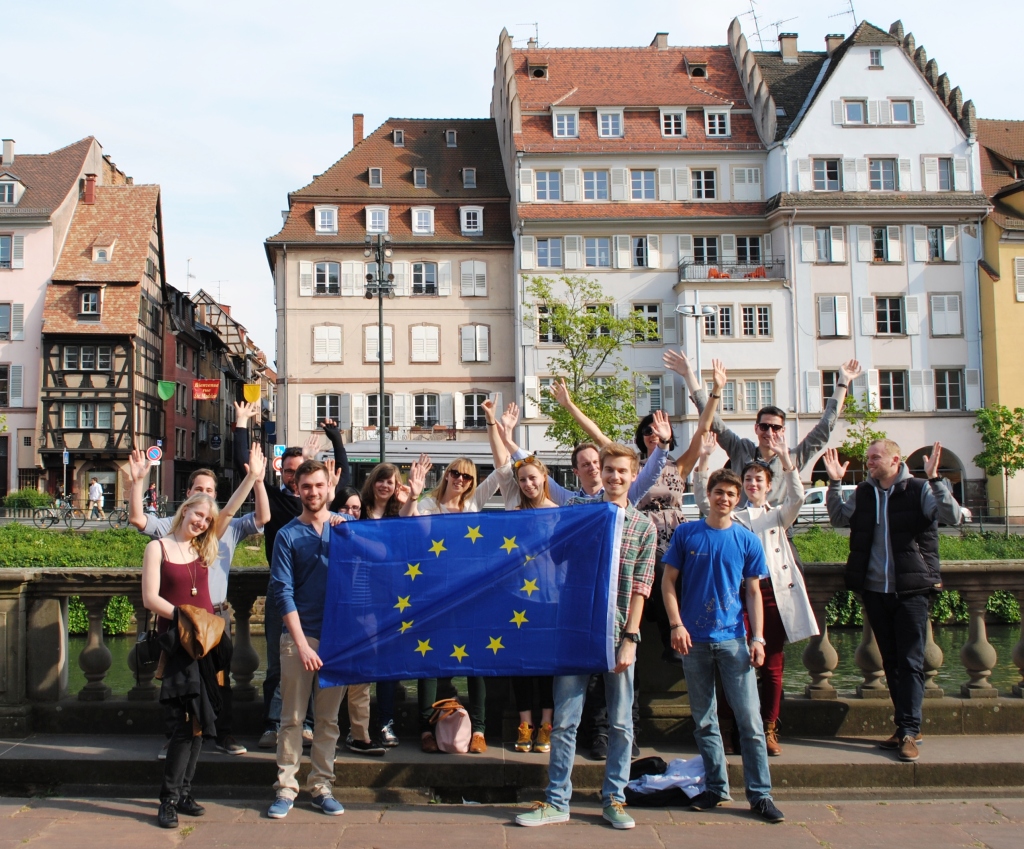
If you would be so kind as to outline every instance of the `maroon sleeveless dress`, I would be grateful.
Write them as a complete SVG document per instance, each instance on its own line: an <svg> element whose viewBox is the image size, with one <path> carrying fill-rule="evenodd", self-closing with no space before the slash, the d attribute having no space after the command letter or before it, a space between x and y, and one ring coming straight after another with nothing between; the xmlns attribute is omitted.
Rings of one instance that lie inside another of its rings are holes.
<svg viewBox="0 0 1024 849"><path fill-rule="evenodd" d="M176 607L187 604L201 608L212 614L214 612L208 584L208 570L203 560L198 557L189 563L176 563L167 560L165 547L161 541L160 592L161 598ZM171 625L171 620L158 616L157 625L157 633L164 633ZM192 594L193 585L197 592Z"/></svg>

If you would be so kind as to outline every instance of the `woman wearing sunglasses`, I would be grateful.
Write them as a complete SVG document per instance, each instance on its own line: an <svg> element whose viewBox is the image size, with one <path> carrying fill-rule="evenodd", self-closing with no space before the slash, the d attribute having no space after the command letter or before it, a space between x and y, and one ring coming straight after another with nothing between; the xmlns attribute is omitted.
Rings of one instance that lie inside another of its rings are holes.
<svg viewBox="0 0 1024 849"><path fill-rule="evenodd" d="M476 464L467 457L456 458L446 468L439 482L429 494L421 499L427 474L433 467L428 455L421 455L421 459L411 465L408 479L411 495L401 509L400 516L408 516L480 512L489 499L498 491L502 480L501 468L497 469L478 485ZM485 679L478 676L468 676L467 683L472 734L469 753L486 753L485 728ZM417 685L422 750L429 753L438 752L438 746L429 722L437 696L437 679L418 679ZM493 455L498 456L505 453L494 414L494 403L486 400L481 407L484 411ZM502 490L505 501L505 509L515 509L518 505L519 496L506 477L506 485Z"/></svg>

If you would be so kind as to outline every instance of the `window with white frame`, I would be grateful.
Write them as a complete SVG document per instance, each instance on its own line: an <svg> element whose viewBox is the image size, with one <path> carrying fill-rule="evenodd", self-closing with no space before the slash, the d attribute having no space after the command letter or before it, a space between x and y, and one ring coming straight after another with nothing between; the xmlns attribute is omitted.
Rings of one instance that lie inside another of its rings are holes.
<svg viewBox="0 0 1024 849"><path fill-rule="evenodd" d="M720 337L729 338L733 336L733 310L732 306L724 305L719 305L716 313L705 315L703 323L703 331L705 336L710 337Z"/></svg>
<svg viewBox="0 0 1024 849"><path fill-rule="evenodd" d="M928 262L937 262L956 261L957 255L955 240L955 228L947 226L927 227L928 255Z"/></svg>
<svg viewBox="0 0 1024 849"><path fill-rule="evenodd" d="M553 114L553 129L555 137L564 138L573 138L578 136L578 112L574 110L572 111L555 111Z"/></svg>
<svg viewBox="0 0 1024 849"><path fill-rule="evenodd" d="M609 172L606 170L585 170L583 175L584 179L584 200L609 200Z"/></svg>
<svg viewBox="0 0 1024 849"><path fill-rule="evenodd" d="M728 380L722 388L721 393L721 398L719 402L719 410L724 413L732 413L736 412L736 380ZM710 381L706 381L706 390L710 395L714 390L714 384Z"/></svg>
<svg viewBox="0 0 1024 849"><path fill-rule="evenodd" d="M474 167L467 167L462 170L463 182L464 188L477 188L477 169Z"/></svg>
<svg viewBox="0 0 1024 849"><path fill-rule="evenodd" d="M534 173L535 187L535 198L539 201L556 201L561 199L561 171L557 170L539 170Z"/></svg>
<svg viewBox="0 0 1024 849"><path fill-rule="evenodd" d="M562 343L563 339L555 330L552 320L552 315L548 306L544 304L539 304L536 308L538 326L537 328L538 340L545 343L558 344Z"/></svg>
<svg viewBox="0 0 1024 849"><path fill-rule="evenodd" d="M460 358L462 362L490 362L489 326L480 324L473 325L465 325L460 328Z"/></svg>
<svg viewBox="0 0 1024 849"><path fill-rule="evenodd" d="M884 411L908 411L907 373L901 370L879 370L879 408Z"/></svg>
<svg viewBox="0 0 1024 849"><path fill-rule="evenodd" d="M432 325L418 325L410 328L411 345L410 362L439 362L439 327Z"/></svg>
<svg viewBox="0 0 1024 849"><path fill-rule="evenodd" d="M869 67L874 68L882 68L882 52L880 48L873 48L869 50Z"/></svg>
<svg viewBox="0 0 1024 849"><path fill-rule="evenodd" d="M748 338L767 337L771 336L771 323L770 306L764 305L741 306L742 335Z"/></svg>
<svg viewBox="0 0 1024 849"><path fill-rule="evenodd" d="M818 333L821 338L849 337L850 333L849 306L849 298L845 295L823 295L817 297L818 315Z"/></svg>
<svg viewBox="0 0 1024 849"><path fill-rule="evenodd" d="M623 115L622 111L612 111L598 110L598 133L600 137L607 138L615 138L623 136Z"/></svg>
<svg viewBox="0 0 1024 849"><path fill-rule="evenodd" d="M99 301L100 295L98 290L86 290L81 292L80 299L80 307L79 311L80 315L94 317L99 315Z"/></svg>
<svg viewBox="0 0 1024 849"><path fill-rule="evenodd" d="M938 158L938 180L937 182L939 191L953 191L955 186L954 175L954 164L952 158L944 157Z"/></svg>
<svg viewBox="0 0 1024 849"><path fill-rule="evenodd" d="M909 100L892 100L889 105L891 112L892 123L898 125L909 125L913 123L914 109L913 102Z"/></svg>
<svg viewBox="0 0 1024 849"><path fill-rule="evenodd" d="M364 361L369 362L378 362L378 325L369 325L364 328ZM387 324L384 328L383 351L383 362L393 362L393 328Z"/></svg>
<svg viewBox="0 0 1024 849"><path fill-rule="evenodd" d="M7 365L0 365L0 407L6 407L11 406L11 366Z"/></svg>
<svg viewBox="0 0 1024 849"><path fill-rule="evenodd" d="M367 394L367 425L371 427L377 427L381 426L380 409L380 395L376 393ZM392 396L386 393L383 397L383 427L390 427L392 424Z"/></svg>
<svg viewBox="0 0 1024 849"><path fill-rule="evenodd" d="M823 410L835 392L839 379L839 370L821 370L821 388L822 398L821 402Z"/></svg>
<svg viewBox="0 0 1024 849"><path fill-rule="evenodd" d="M342 362L342 328L338 326L323 326L314 326L313 351L313 362Z"/></svg>
<svg viewBox="0 0 1024 849"><path fill-rule="evenodd" d="M594 237L585 239L585 267L611 267L611 251L609 238Z"/></svg>
<svg viewBox="0 0 1024 849"><path fill-rule="evenodd" d="M562 267L563 262L562 257L562 240L559 238L549 238L545 239L538 239L536 243L536 260L537 266L542 268L553 267Z"/></svg>
<svg viewBox="0 0 1024 849"><path fill-rule="evenodd" d="M592 304L586 306L586 313L594 318L591 328L588 332L588 337L592 339L610 336L610 329L607 321L612 315L611 305L607 304Z"/></svg>
<svg viewBox="0 0 1024 849"><path fill-rule="evenodd" d="M719 258L718 245L718 237L706 236L693 236L693 260L696 265L707 265L716 264Z"/></svg>
<svg viewBox="0 0 1024 849"><path fill-rule="evenodd" d="M378 266L376 262L370 262L365 264L365 273L363 280L369 285L376 286L378 281ZM383 275L385 283L392 274L392 263L386 261L383 268ZM367 276L371 277L372 281L366 281Z"/></svg>
<svg viewBox="0 0 1024 849"><path fill-rule="evenodd" d="M462 297L487 297L487 269L486 262L479 260L465 260L460 263L460 281Z"/></svg>
<svg viewBox="0 0 1024 849"><path fill-rule="evenodd" d="M427 188L427 169L423 167L418 167L413 169L413 183L415 188Z"/></svg>
<svg viewBox="0 0 1024 849"><path fill-rule="evenodd" d="M963 372L959 369L935 369L934 373L935 387L935 406L937 410L964 410L964 389Z"/></svg>
<svg viewBox="0 0 1024 849"><path fill-rule="evenodd" d="M106 371L110 371L112 364L112 346L97 346L97 362L96 366L97 370Z"/></svg>
<svg viewBox="0 0 1024 849"><path fill-rule="evenodd" d="M337 233L337 208L330 206L316 206L314 209L316 224L316 232L320 234L332 234Z"/></svg>
<svg viewBox="0 0 1024 849"><path fill-rule="evenodd" d="M468 429L471 428L482 428L486 427L486 418L480 406L489 396L484 393L466 393L463 398L463 427Z"/></svg>
<svg viewBox="0 0 1024 849"><path fill-rule="evenodd" d="M446 147L453 148L457 147L457 131L450 129L446 131Z"/></svg>
<svg viewBox="0 0 1024 849"><path fill-rule="evenodd" d="M110 429L112 426L112 407L111 403L101 402L96 404L96 416L95 427L98 429Z"/></svg>
<svg viewBox="0 0 1024 849"><path fill-rule="evenodd" d="M315 395L316 424L326 419L330 419L339 423L341 416L341 397L339 394L327 393Z"/></svg>
<svg viewBox="0 0 1024 849"><path fill-rule="evenodd" d="M737 254L737 260L738 264L758 265L762 263L761 241L761 237L757 236L736 236Z"/></svg>
<svg viewBox="0 0 1024 849"><path fill-rule="evenodd" d="M62 411L62 427L65 429L78 429L78 404L74 403L64 403Z"/></svg>
<svg viewBox="0 0 1024 849"><path fill-rule="evenodd" d="M904 299L900 297L875 297L876 335L901 335L905 334L904 309Z"/></svg>
<svg viewBox="0 0 1024 849"><path fill-rule="evenodd" d="M695 199L716 199L716 171L712 169L701 170L697 169L691 169L691 196Z"/></svg>
<svg viewBox="0 0 1024 849"><path fill-rule="evenodd" d="M931 294L929 298L930 306L931 334L934 337L962 336L961 298L959 294Z"/></svg>
<svg viewBox="0 0 1024 849"><path fill-rule="evenodd" d="M640 343L660 341L660 325L661 303L644 303L642 304L634 304L633 311L646 321L645 329L634 334L634 342Z"/></svg>
<svg viewBox="0 0 1024 849"><path fill-rule="evenodd" d="M842 187L841 180L841 160L831 158L827 159L812 159L813 175L813 186L815 191L840 191Z"/></svg>
<svg viewBox="0 0 1024 849"><path fill-rule="evenodd" d="M437 264L432 262L413 262L412 267L412 295L437 295Z"/></svg>
<svg viewBox="0 0 1024 849"><path fill-rule="evenodd" d="M831 239L831 227L820 227L814 229L815 243L815 262L827 263L832 262Z"/></svg>
<svg viewBox="0 0 1024 849"><path fill-rule="evenodd" d="M392 134L393 136L393 143L395 147L404 147L404 130L400 129L394 129Z"/></svg>
<svg viewBox="0 0 1024 849"><path fill-rule="evenodd" d="M434 231L434 208L416 207L412 209L412 232L417 235L433 235Z"/></svg>
<svg viewBox="0 0 1024 849"><path fill-rule="evenodd" d="M705 115L706 135L716 137L725 137L731 135L730 124L730 113L727 111L706 111Z"/></svg>
<svg viewBox="0 0 1024 849"><path fill-rule="evenodd" d="M460 207L461 229L463 235L481 235L483 232L483 207Z"/></svg>
<svg viewBox="0 0 1024 849"><path fill-rule="evenodd" d="M748 379L743 382L744 402L744 409L749 412L755 412L766 406L774 405L774 382L770 380Z"/></svg>
<svg viewBox="0 0 1024 849"><path fill-rule="evenodd" d="M9 235L0 235L0 268L4 269L8 269L12 268L12 253L13 237Z"/></svg>
<svg viewBox="0 0 1024 849"><path fill-rule="evenodd" d="M654 200L656 197L656 172L652 169L646 170L633 169L630 173L631 185L631 198L634 200Z"/></svg>
<svg viewBox="0 0 1024 849"><path fill-rule="evenodd" d="M340 264L335 262L316 262L315 267L315 284L314 293L318 295L340 295Z"/></svg>
<svg viewBox="0 0 1024 849"><path fill-rule="evenodd" d="M370 188L382 188L382 167L370 167L368 170L368 180Z"/></svg>
<svg viewBox="0 0 1024 849"><path fill-rule="evenodd" d="M13 182L0 182L0 204L14 204L14 189L15 187Z"/></svg>
<svg viewBox="0 0 1024 849"><path fill-rule="evenodd" d="M843 115L845 124L866 124L867 118L867 106L865 101L859 100L847 100L843 102Z"/></svg>
<svg viewBox="0 0 1024 849"><path fill-rule="evenodd" d="M896 185L897 161L891 158L871 158L869 162L869 188L873 191L895 191Z"/></svg>
<svg viewBox="0 0 1024 849"><path fill-rule="evenodd" d="M648 240L646 236L635 236L631 238L631 266L644 268L649 266L648 245Z"/></svg>
<svg viewBox="0 0 1024 849"><path fill-rule="evenodd" d="M95 370L95 346L83 346L81 350L81 370Z"/></svg>
<svg viewBox="0 0 1024 849"><path fill-rule="evenodd" d="M419 427L432 427L439 423L439 395L432 393L419 393L414 396L414 426Z"/></svg>
<svg viewBox="0 0 1024 849"><path fill-rule="evenodd" d="M685 111L663 111L661 114L661 123L662 135L666 137L680 137L685 135Z"/></svg>
<svg viewBox="0 0 1024 849"><path fill-rule="evenodd" d="M383 233L388 231L388 207L367 207L365 211L366 217L366 228L368 233Z"/></svg>
<svg viewBox="0 0 1024 849"><path fill-rule="evenodd" d="M79 356L80 350L78 346L65 346L63 352L63 370L77 370L79 367Z"/></svg>

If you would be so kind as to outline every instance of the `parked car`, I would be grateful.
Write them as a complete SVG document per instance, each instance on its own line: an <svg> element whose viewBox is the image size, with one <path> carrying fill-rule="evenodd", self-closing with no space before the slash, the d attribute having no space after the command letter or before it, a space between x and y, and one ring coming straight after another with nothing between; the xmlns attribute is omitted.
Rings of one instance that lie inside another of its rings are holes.
<svg viewBox="0 0 1024 849"><path fill-rule="evenodd" d="M694 492L689 492L683 494L683 500L681 510L687 522L699 521L701 518L700 510L696 504Z"/></svg>
<svg viewBox="0 0 1024 849"><path fill-rule="evenodd" d="M797 523L828 523L829 519L826 502L827 487L813 487L806 492L803 504L800 509L797 519ZM842 485L841 490L841 496L844 501L848 500L851 493L855 491L857 485Z"/></svg>

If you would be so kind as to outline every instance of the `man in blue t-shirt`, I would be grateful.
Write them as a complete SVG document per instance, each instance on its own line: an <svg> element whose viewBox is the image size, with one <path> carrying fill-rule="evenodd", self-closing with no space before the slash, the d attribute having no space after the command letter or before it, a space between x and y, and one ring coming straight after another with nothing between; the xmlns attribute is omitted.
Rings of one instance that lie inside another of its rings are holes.
<svg viewBox="0 0 1024 849"><path fill-rule="evenodd" d="M771 782L754 669L764 663L763 613L759 580L770 575L760 538L731 519L742 492L742 481L727 467L711 474L708 484L709 513L705 520L678 526L666 551L662 591L670 622L672 648L681 653L695 727L695 736L705 767L706 789L691 801L691 808L702 812L731 801L724 750L716 711L715 670L721 675L726 698L733 709L740 735L747 798L754 813L771 823L785 819L771 798ZM752 632L748 649L743 618L744 600ZM681 571L682 598L677 594L676 583Z"/></svg>

